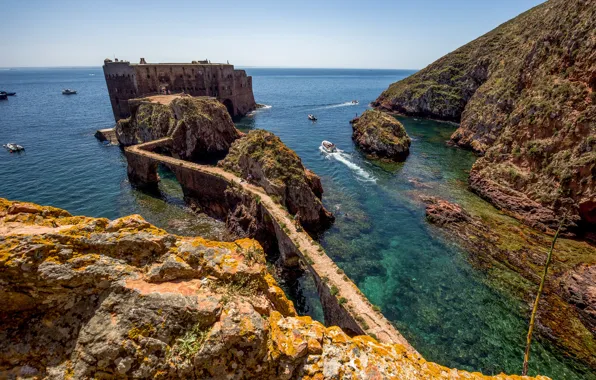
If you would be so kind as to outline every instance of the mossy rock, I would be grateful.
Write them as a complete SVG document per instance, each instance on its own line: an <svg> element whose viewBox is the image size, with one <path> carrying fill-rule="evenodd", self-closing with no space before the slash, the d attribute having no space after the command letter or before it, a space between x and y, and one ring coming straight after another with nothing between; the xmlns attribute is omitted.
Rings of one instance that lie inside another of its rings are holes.
<svg viewBox="0 0 596 380"><path fill-rule="evenodd" d="M411 144L411 140L402 124L392 116L377 110L367 110L359 117L352 121L353 133L352 137L358 147L371 156L396 161L404 161L409 153L409 148Z"/></svg>

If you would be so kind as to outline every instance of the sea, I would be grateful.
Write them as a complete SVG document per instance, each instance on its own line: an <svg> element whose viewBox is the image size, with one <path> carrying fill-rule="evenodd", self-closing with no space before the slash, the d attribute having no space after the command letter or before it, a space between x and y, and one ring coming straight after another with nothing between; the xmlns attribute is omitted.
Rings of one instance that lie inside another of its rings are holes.
<svg viewBox="0 0 596 380"><path fill-rule="evenodd" d="M457 125L414 118L399 118L412 139L411 153L404 163L390 164L370 160L353 145L349 121L369 108L369 104L391 83L411 75L411 70L296 69L245 68L252 77L255 100L265 106L236 122L240 130L264 129L275 133L302 158L303 164L321 177L324 189L323 203L338 219L319 239L331 257L426 359L451 367L490 374L521 372L528 321L527 307L504 289L493 286L487 274L470 264L468 253L427 222L421 196L434 195L455 202L482 202L467 190L467 175L476 158L472 153L446 144ZM0 102L0 143L14 142L26 147L23 153L0 152L0 197L59 207L76 214L113 219L135 213L173 233L225 240L231 239L223 222L192 213L184 204L180 187L171 173L161 168L161 197L132 189L127 179L125 159L119 147L103 144L94 138L95 130L113 127L114 121L101 67L80 68L28 68L0 69L0 90L15 91L17 95ZM547 343L534 339L529 374L543 374L555 379L596 379L596 375ZM323 315L312 279L305 275L280 281L301 313L322 321ZM330 155L319 148L323 140L333 141L340 150ZM61 95L63 88L77 89L77 95ZM315 123L308 120L307 114L314 114L318 119Z"/></svg>

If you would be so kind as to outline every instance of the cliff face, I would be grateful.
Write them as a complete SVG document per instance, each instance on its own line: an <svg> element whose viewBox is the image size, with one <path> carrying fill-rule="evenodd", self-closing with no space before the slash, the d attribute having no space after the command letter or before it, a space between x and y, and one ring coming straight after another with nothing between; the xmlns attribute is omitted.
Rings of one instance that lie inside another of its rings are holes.
<svg viewBox="0 0 596 380"><path fill-rule="evenodd" d="M112 221L85 217L74 217L62 210L0 199L0 324L0 377L68 379L112 378L215 378L261 378L265 379L316 378L381 378L484 379L490 377L447 368L428 362L399 345L381 344L369 337L360 336L351 338L336 327L327 328L307 317L297 317L293 306L266 270L263 250L250 238L227 243L170 235L135 215ZM519 377L502 375L493 378L514 379Z"/></svg>
<svg viewBox="0 0 596 380"><path fill-rule="evenodd" d="M159 96L130 100L129 105L132 114L130 118L121 120L117 123L116 132L119 141L122 146L128 146L151 141L165 137L171 137L174 143L172 153L183 159L193 160L213 155L224 155L229 149L232 142L241 136L240 132L236 129L230 116L225 107L218 101L214 99L174 95L170 96Z"/></svg>
<svg viewBox="0 0 596 380"><path fill-rule="evenodd" d="M271 133L263 130L256 130L250 132L244 137L234 142L228 155L218 163L219 166L244 178L252 177L252 181L262 187L268 194L277 198L281 204L286 206L289 212L293 215L299 214L299 218L304 227L312 231L324 229L330 225L334 219L333 215L325 209L321 202L321 198L323 190L318 176L305 168L297 154L286 146L278 137Z"/></svg>
<svg viewBox="0 0 596 380"><path fill-rule="evenodd" d="M353 134L352 137L356 144L365 152L373 157L390 159L396 161L404 161L408 155L411 141L402 124L392 116L386 114L376 110L367 110L363 114L352 121Z"/></svg>
<svg viewBox="0 0 596 380"><path fill-rule="evenodd" d="M593 248L588 243L560 238L557 243L539 307L536 323L536 333L572 356L596 369L596 277L596 259ZM527 316L534 299L542 274L546 257L552 238L530 232L526 229L510 226L471 214L458 205L439 199L430 197L423 199L427 202L426 213L428 221L439 226L463 245L470 254L470 261L486 270L497 264L520 274L522 278L512 279L510 275L499 279L501 286L508 281L513 281L509 286L513 288L525 283L529 284L519 290L521 298L528 303Z"/></svg>
<svg viewBox="0 0 596 380"><path fill-rule="evenodd" d="M483 155L472 168L470 183L473 190L514 216L537 228L554 229L560 216L569 212L570 226L586 230L594 228L596 220L596 93L596 8L593 1L577 0L551 0L526 12L433 63L410 77L391 85L373 104L380 109L462 123L451 139L462 146L470 148Z"/></svg>

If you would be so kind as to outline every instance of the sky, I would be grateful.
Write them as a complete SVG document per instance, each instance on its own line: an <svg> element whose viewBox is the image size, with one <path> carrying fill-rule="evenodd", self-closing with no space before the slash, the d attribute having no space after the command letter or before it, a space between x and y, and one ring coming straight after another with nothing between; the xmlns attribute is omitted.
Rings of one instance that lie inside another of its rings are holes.
<svg viewBox="0 0 596 380"><path fill-rule="evenodd" d="M489 31L500 24L542 2L542 0L341 0L303 0L297 1L239 0L164 0L160 1L148 0L0 0L0 24L3 30L0 40L0 67L102 66L104 58L117 58L137 62L141 56L149 62L187 62L200 59L209 59L213 62L226 62L245 67L356 68L420 69L447 53Z"/></svg>

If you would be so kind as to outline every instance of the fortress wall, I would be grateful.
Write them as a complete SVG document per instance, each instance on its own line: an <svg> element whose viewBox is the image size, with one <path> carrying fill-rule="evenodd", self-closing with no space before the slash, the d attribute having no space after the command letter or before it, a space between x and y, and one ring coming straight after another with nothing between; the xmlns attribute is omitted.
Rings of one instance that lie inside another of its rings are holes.
<svg viewBox="0 0 596 380"><path fill-rule="evenodd" d="M179 93L183 92L195 96L212 96L224 103L232 117L243 116L256 107L252 87L252 78L247 76L245 70L235 70L233 65L227 64L146 64L132 65L127 62L105 62L104 71L114 114L116 120L130 116L127 100L131 98L155 94L165 89L172 93Z"/></svg>
<svg viewBox="0 0 596 380"><path fill-rule="evenodd" d="M127 62L114 62L103 66L104 75L106 82L114 116L116 121L122 118L130 117L130 113L127 100L139 97L139 93L136 82L136 73L133 67Z"/></svg>

